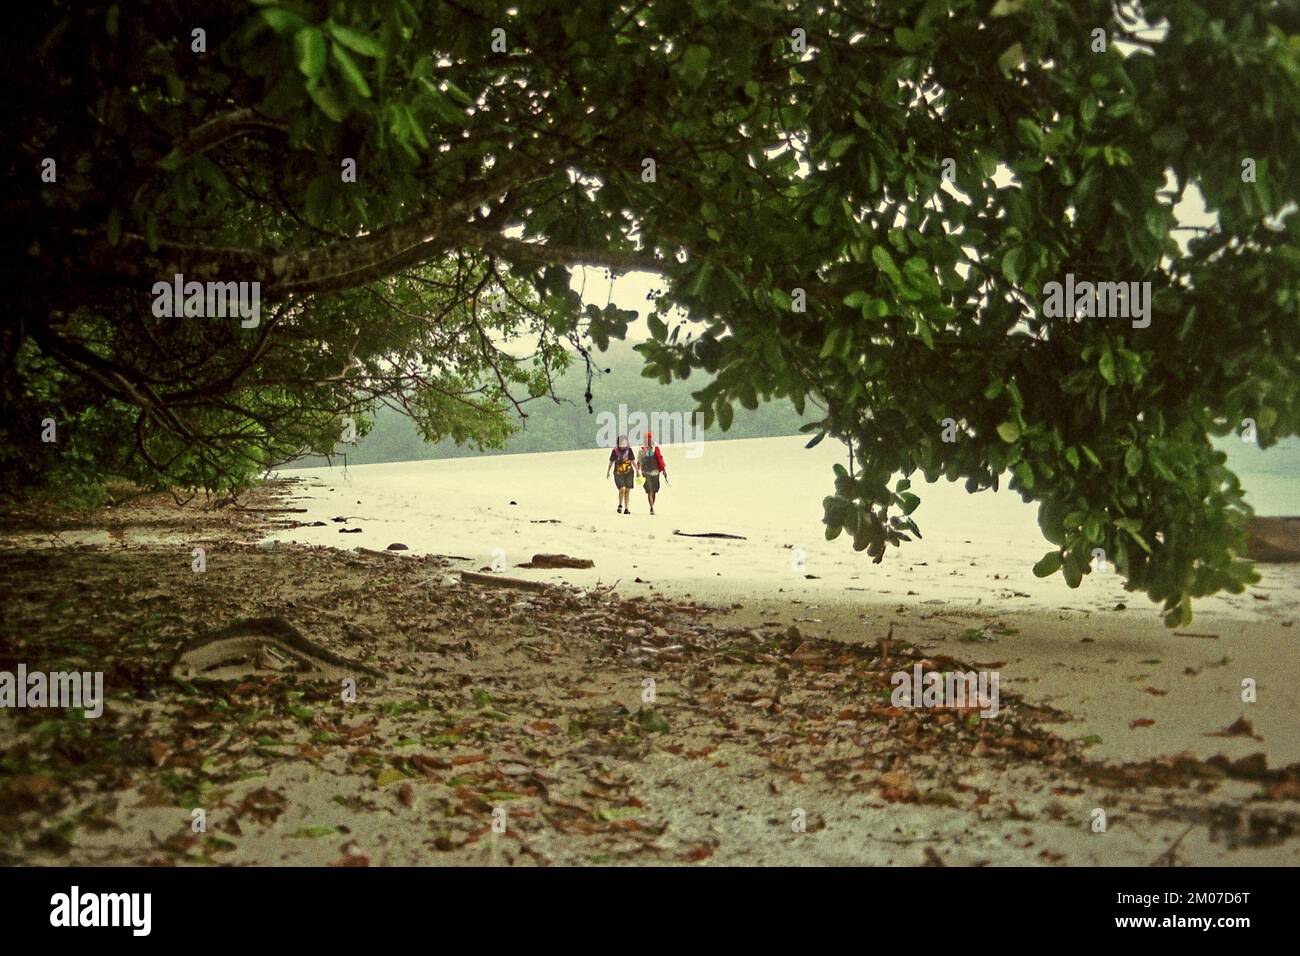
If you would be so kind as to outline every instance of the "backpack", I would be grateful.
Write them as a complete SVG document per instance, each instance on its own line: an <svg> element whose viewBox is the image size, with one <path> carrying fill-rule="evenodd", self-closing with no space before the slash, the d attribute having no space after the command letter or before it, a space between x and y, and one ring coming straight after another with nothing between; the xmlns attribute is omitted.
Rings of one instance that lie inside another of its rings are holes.
<svg viewBox="0 0 1300 956"><path fill-rule="evenodd" d="M643 474L654 475L659 474L659 465L653 448L647 450L643 449L640 453L640 467Z"/></svg>

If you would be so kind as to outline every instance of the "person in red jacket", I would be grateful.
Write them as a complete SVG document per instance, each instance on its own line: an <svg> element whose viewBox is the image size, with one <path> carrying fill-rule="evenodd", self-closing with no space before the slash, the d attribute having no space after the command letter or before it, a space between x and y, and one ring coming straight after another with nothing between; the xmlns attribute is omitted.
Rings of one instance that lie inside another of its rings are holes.
<svg viewBox="0 0 1300 956"><path fill-rule="evenodd" d="M653 434L647 430L638 459L638 468L644 481L644 485L648 498L650 514L654 514L654 506L659 486L660 475L667 479L665 463L659 448L654 444Z"/></svg>

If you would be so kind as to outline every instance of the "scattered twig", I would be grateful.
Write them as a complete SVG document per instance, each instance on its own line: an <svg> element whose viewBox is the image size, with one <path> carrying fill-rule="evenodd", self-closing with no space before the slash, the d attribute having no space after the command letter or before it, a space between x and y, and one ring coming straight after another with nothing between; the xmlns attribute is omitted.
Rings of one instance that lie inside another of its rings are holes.
<svg viewBox="0 0 1300 956"><path fill-rule="evenodd" d="M1157 856L1150 866L1156 866L1160 865L1171 866L1176 865L1175 853L1179 845L1188 834L1194 828L1195 824L1190 824L1185 831L1174 840L1172 844L1163 852ZM1167 862L1161 862L1167 859Z"/></svg>
<svg viewBox="0 0 1300 956"><path fill-rule="evenodd" d="M499 576L468 571L460 571L461 580L491 587L509 588L533 591L545 591L554 586L547 583Z"/></svg>

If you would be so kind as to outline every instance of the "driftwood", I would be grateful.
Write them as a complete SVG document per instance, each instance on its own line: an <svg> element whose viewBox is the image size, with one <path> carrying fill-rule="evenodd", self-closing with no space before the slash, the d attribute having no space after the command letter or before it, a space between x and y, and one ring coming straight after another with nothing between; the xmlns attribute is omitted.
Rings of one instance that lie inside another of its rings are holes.
<svg viewBox="0 0 1300 956"><path fill-rule="evenodd" d="M173 667L173 675L184 678L205 676L205 672L235 664L244 665L239 673L206 675L221 679L242 679L251 671L289 669L283 664L296 663L299 669L296 673L309 678L335 680L364 674L375 677L385 676L382 672L339 655L303 636L299 630L282 616L238 620L215 634L193 639L180 646Z"/></svg>
<svg viewBox="0 0 1300 956"><path fill-rule="evenodd" d="M673 530L674 535L698 538L730 539L735 540L748 540L743 536L726 533L713 532L703 533L689 533Z"/></svg>
<svg viewBox="0 0 1300 956"><path fill-rule="evenodd" d="M558 568L573 568L584 569L594 567L594 562L589 559L576 558L562 554L535 554L530 562L515 565L518 567L551 569Z"/></svg>
<svg viewBox="0 0 1300 956"><path fill-rule="evenodd" d="M355 553L374 557L391 558L400 556L398 552L382 551L361 547L353 549Z"/></svg>
<svg viewBox="0 0 1300 956"><path fill-rule="evenodd" d="M461 580L487 586L516 589L541 592L547 590L553 586L546 583L514 578L504 577L492 574L485 574L469 571L460 571Z"/></svg>

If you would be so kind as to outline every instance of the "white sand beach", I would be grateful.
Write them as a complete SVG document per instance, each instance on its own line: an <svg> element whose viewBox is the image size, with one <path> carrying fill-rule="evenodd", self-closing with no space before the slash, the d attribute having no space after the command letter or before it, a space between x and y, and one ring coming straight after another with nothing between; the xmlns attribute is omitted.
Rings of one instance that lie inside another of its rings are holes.
<svg viewBox="0 0 1300 956"><path fill-rule="evenodd" d="M959 483L916 484L923 503L914 515L925 538L889 551L881 565L854 551L845 539L824 540L820 500L832 490L832 464L843 459L843 448L829 441L810 450L796 437L713 442L664 449L670 482L651 517L640 487L633 491L633 514L619 515L603 450L483 457L282 472L307 479L304 520L326 524L280 533L281 540L380 550L399 542L415 552L465 556L464 570L504 563L505 575L588 586L616 584L622 594L665 594L729 606L740 623L780 620L813 635L874 643L893 622L896 637L963 659L1000 665L1003 687L1076 716L1062 735L1094 740L1094 756L1133 761L1188 751L1202 757L1266 752L1270 767L1300 761L1300 565L1260 565L1261 581L1241 595L1220 595L1197 602L1192 626L1170 632L1145 594L1126 592L1114 573L1093 573L1074 591L1059 577L1034 578L1030 567L1049 547L1037 528L1035 508L1007 490L969 495ZM1294 485L1279 479L1247 486L1261 512L1291 507ZM515 567L537 553L562 553L595 561L591 570L534 570ZM1211 736L1245 715L1262 739ZM1259 684L1258 703L1242 703L1241 684L1248 677ZM742 536L744 540L685 537L714 531Z"/></svg>

